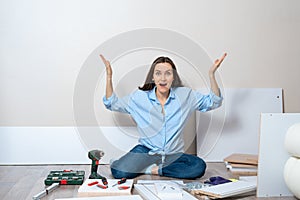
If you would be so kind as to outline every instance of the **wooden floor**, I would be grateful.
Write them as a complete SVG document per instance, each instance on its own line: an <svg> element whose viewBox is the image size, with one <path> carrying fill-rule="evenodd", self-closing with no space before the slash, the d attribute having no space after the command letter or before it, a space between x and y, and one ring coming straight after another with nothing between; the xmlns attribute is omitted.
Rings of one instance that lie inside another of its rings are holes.
<svg viewBox="0 0 300 200"><path fill-rule="evenodd" d="M33 196L40 192L44 189L44 179L46 178L50 171L55 170L73 169L74 170L84 170L86 173L86 179L89 175L90 171L90 165L46 165L42 166L0 166L0 200L31 200ZM66 198L77 197L78 185L63 185L58 188L50 193L45 197L41 200L53 200L57 198ZM236 178L231 173L227 171L223 163L208 163L208 167L205 176L198 180L202 181L214 176L221 176L225 178ZM292 197L280 198L256 198L255 192L238 197L226 199L242 199L246 200L257 199L279 199L290 200L297 199ZM112 178L109 167L108 165L99 165L98 172L102 175L108 178ZM170 179L170 178L155 176L148 175L139 176L135 181L139 179L150 180L161 179ZM185 183L189 180L184 180ZM201 199L199 196L197 198Z"/></svg>

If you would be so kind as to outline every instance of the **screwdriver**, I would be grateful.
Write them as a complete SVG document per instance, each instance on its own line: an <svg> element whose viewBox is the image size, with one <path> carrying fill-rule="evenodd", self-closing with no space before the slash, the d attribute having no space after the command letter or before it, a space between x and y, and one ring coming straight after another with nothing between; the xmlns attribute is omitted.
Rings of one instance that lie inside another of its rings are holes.
<svg viewBox="0 0 300 200"><path fill-rule="evenodd" d="M102 177L102 182L104 185L108 185L107 179L104 177Z"/></svg>
<svg viewBox="0 0 300 200"><path fill-rule="evenodd" d="M130 188L130 186L119 186L118 189L121 190L125 190Z"/></svg>
<svg viewBox="0 0 300 200"><path fill-rule="evenodd" d="M88 186L92 186L98 184L98 181L93 181L95 182L88 183Z"/></svg>
<svg viewBox="0 0 300 200"><path fill-rule="evenodd" d="M116 183L117 184L112 185L112 187L117 186L115 185L121 184L126 182L126 178L123 178Z"/></svg>
<svg viewBox="0 0 300 200"><path fill-rule="evenodd" d="M103 189L107 189L109 187L106 185L97 184L97 186Z"/></svg>

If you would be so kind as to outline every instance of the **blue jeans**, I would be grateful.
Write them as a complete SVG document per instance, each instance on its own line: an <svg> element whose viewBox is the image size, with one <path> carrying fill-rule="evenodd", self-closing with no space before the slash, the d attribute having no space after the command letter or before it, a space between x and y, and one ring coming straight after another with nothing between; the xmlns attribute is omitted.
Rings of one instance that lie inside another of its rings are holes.
<svg viewBox="0 0 300 200"><path fill-rule="evenodd" d="M124 178L134 178L140 175L144 174L144 169L153 164L157 164L159 167L158 171L160 176L170 177L184 179L193 179L202 177L204 175L206 168L206 163L200 158L196 156L182 153L178 153L170 155L166 155L163 160L161 155L149 155L148 153L150 149L142 145L136 145L133 149L118 160L114 161L111 166L111 170L113 177L117 179Z"/></svg>

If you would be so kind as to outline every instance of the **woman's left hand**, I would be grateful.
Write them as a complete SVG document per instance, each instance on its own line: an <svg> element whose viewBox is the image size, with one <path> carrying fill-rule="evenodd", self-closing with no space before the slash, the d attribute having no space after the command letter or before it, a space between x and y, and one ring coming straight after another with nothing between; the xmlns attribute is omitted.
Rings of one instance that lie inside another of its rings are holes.
<svg viewBox="0 0 300 200"><path fill-rule="evenodd" d="M214 74L221 64L227 55L227 53L224 53L220 59L215 60L214 64L212 65L209 71L209 75L214 75Z"/></svg>

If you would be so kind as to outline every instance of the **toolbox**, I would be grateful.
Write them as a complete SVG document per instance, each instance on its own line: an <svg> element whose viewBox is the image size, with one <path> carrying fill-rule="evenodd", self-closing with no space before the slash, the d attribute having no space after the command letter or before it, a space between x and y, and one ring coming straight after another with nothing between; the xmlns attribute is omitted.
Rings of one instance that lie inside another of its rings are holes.
<svg viewBox="0 0 300 200"><path fill-rule="evenodd" d="M65 170L61 171L50 171L49 175L47 177L44 181L45 185L51 185L54 183L58 183L61 185L82 185L84 180L85 172L86 171L78 171L68 170Z"/></svg>

